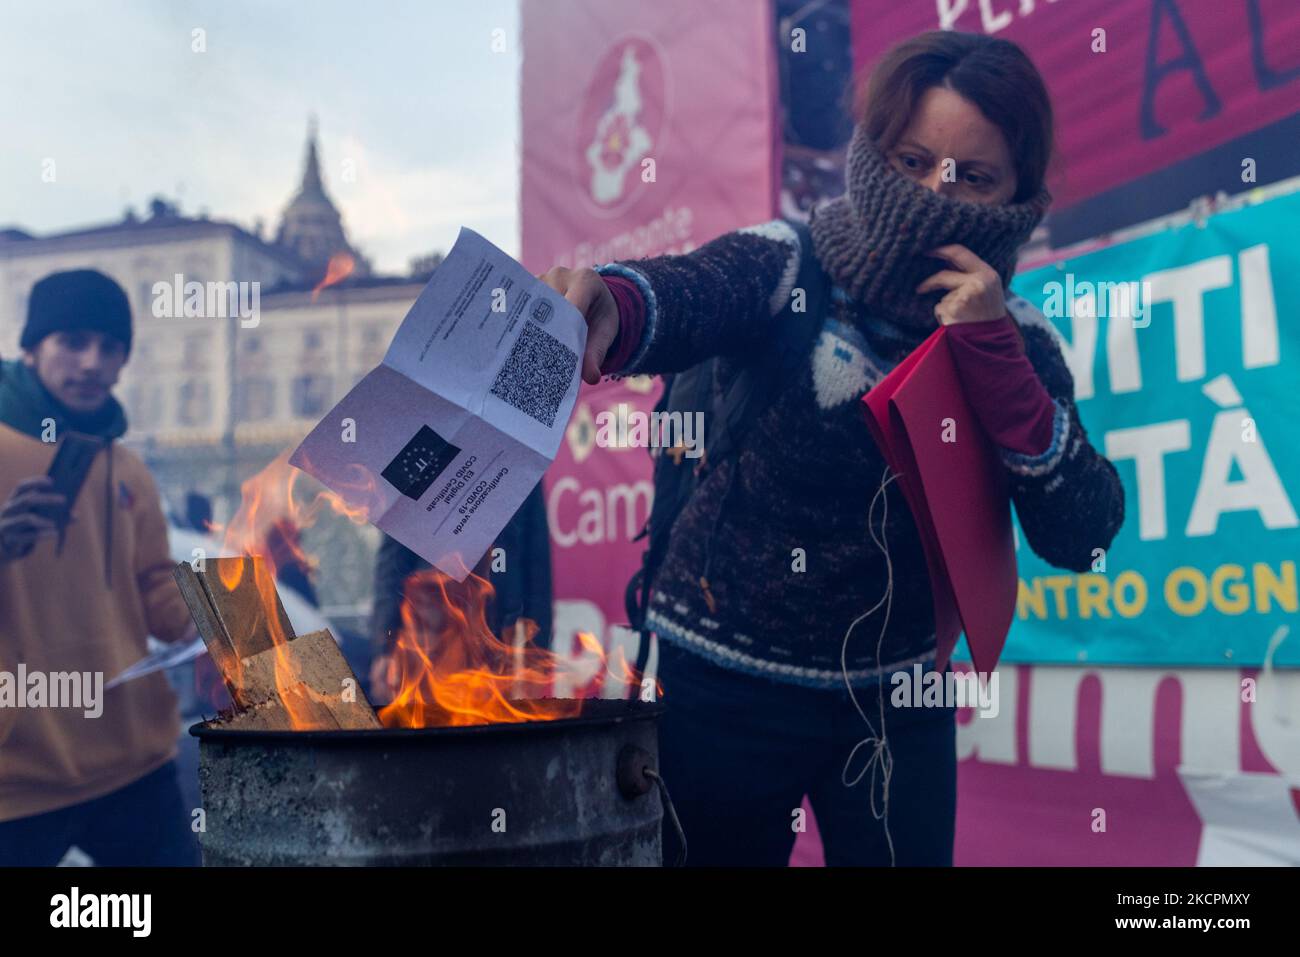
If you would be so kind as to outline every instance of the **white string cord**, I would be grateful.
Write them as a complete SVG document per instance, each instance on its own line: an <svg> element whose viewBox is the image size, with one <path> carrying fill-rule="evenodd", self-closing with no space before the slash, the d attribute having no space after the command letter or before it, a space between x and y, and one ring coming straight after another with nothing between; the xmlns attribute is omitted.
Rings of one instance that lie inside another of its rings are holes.
<svg viewBox="0 0 1300 957"><path fill-rule="evenodd" d="M885 730L884 688L884 674L877 675L880 734L876 736L875 729L858 700L848 676L847 651L850 637L855 627L884 604L885 610L878 640L875 661L879 667L883 652L883 643L891 612L893 584L892 564L887 543L886 527L888 515L888 499L885 488L899 476L889 475L890 469L886 464L881 483L871 501L868 512L868 526L871 537L884 556L886 565L886 584L884 593L879 601L850 624L844 636L841 652L841 665L846 687L853 705L872 733L858 742L849 753L842 772L842 782L848 787L854 786L870 771L870 806L874 819L882 821L892 866L896 866L896 856L888 821L889 791L893 763ZM858 751L868 745L873 746L871 756L853 780L848 779L850 767ZM881 537L877 539L875 528L872 522L877 501L883 497L884 504L881 525ZM876 784L877 772L883 777L882 808L876 806Z"/></svg>

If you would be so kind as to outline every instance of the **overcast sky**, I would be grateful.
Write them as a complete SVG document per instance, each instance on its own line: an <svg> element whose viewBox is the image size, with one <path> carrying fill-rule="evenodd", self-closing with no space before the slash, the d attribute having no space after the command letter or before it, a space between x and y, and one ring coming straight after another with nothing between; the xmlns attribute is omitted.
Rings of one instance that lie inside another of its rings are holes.
<svg viewBox="0 0 1300 957"><path fill-rule="evenodd" d="M460 224L472 226L512 254L518 254L518 0L348 0L206 0L39 0L0 0L0 183L0 228L14 226L39 234L119 219L129 204L140 214L154 194L180 199L182 210L251 226L260 216L271 233L300 180L308 115L317 114L325 186L342 213L350 238L381 272L405 272L410 257L450 246ZM205 30L206 52L192 52L194 29ZM55 183L42 183L42 163L54 159ZM494 29L504 31L505 52L493 52ZM353 160L356 182L344 182L343 163Z"/></svg>

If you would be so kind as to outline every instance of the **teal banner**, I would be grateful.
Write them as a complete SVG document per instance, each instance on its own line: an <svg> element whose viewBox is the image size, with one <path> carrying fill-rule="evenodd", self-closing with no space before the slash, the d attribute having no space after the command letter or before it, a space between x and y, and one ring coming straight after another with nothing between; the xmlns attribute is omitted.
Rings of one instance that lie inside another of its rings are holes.
<svg viewBox="0 0 1300 957"><path fill-rule="evenodd" d="M1116 465L1126 491L1126 522L1107 553L1096 552L1092 572L1078 574L1054 568L1033 554L1018 526L1019 604L1002 661L1244 667L1300 665L1300 633L1288 636L1296 622L1300 531L1296 503L1300 480L1300 192L1020 274L1012 289L1040 309L1060 333L1062 350L1073 373L1077 405L1091 443Z"/></svg>

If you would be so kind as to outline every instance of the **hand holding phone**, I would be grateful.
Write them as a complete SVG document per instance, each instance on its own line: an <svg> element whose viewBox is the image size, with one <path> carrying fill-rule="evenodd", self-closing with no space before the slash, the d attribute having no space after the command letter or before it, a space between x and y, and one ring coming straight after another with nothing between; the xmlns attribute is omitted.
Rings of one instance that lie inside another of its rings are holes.
<svg viewBox="0 0 1300 957"><path fill-rule="evenodd" d="M8 501L0 509L0 564L26 557L40 538L53 534L58 536L60 551L66 526L71 520L71 509L103 443L99 438L70 431L63 436L46 475L25 480L16 486Z"/></svg>
<svg viewBox="0 0 1300 957"><path fill-rule="evenodd" d="M66 496L54 491L53 481L47 475L30 478L19 483L9 498L0 508L0 564L26 557L42 537L59 534L62 526L47 514L51 509L56 514L66 514L69 506Z"/></svg>
<svg viewBox="0 0 1300 957"><path fill-rule="evenodd" d="M65 502L61 508L56 506L42 506L41 513L61 527L67 524L70 510L76 500L97 455L103 444L98 438L70 431L62 438L47 474L52 484L52 491L64 497Z"/></svg>

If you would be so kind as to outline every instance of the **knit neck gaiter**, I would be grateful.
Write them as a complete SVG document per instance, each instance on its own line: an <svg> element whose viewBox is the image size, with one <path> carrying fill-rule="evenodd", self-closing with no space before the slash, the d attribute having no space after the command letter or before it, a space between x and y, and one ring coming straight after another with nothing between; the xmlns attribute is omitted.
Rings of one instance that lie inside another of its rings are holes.
<svg viewBox="0 0 1300 957"><path fill-rule="evenodd" d="M97 411L80 414L61 403L45 386L36 372L20 359L0 361L0 422L32 438L42 439L49 420L54 420L56 436L72 431L99 437L107 441L118 439L128 430L124 408L111 394Z"/></svg>
<svg viewBox="0 0 1300 957"><path fill-rule="evenodd" d="M926 255L927 251L950 242L964 245L1000 274L1005 289L1014 270L1017 252L1043 217L1052 198L1046 187L1025 203L990 205L957 200L924 188L896 170L858 124L847 155L846 194L813 210L810 226L814 249L824 269L838 286L870 313L919 332L937 327L934 308L949 290L941 289L918 295L914 290L926 278L950 264Z"/></svg>

